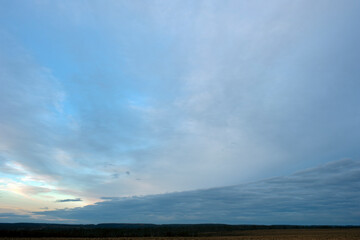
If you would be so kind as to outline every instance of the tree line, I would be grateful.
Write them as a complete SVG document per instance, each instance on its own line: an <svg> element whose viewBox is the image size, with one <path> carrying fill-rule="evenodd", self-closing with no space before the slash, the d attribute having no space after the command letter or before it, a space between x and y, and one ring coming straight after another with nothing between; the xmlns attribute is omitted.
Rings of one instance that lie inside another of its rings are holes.
<svg viewBox="0 0 360 240"><path fill-rule="evenodd" d="M215 224L167 224L163 225L147 224L109 224L87 225L46 224L29 224L23 223L21 224L0 224L0 236L5 237L85 237L89 238L116 237L186 237L209 236L218 236L241 235L241 230L279 229L332 228L353 228L359 226L306 226L284 225L237 225Z"/></svg>

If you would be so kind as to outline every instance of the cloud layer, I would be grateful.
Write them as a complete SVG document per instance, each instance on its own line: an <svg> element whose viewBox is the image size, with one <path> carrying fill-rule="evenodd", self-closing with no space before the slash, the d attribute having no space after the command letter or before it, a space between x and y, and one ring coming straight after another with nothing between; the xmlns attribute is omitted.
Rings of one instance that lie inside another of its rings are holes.
<svg viewBox="0 0 360 240"><path fill-rule="evenodd" d="M118 222L143 223L217 223L250 224L322 224L330 225L343 224L360 225L360 209L359 205L360 199L360 161L346 160L340 160L317 167L298 172L289 176L272 178L252 183L226 187L139 197L112 199L80 208L40 212L34 214L47 218L56 219L67 219L67 222L86 223Z"/></svg>
<svg viewBox="0 0 360 240"><path fill-rule="evenodd" d="M14 210L24 207L32 211L49 208L82 206L99 201L101 197L123 197L218 187L289 174L297 170L342 158L360 159L360 127L359 63L360 54L359 1L289 1L285 0L263 1L221 0L187 1L41 1L27 2L15 0L0 2L0 165L0 189L4 207ZM59 203L56 199L83 199L83 201Z"/></svg>

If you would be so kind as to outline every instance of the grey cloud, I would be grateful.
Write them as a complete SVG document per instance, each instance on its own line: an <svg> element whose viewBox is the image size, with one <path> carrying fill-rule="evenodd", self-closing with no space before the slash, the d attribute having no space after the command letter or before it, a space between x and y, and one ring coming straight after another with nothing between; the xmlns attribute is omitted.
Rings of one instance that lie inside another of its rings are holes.
<svg viewBox="0 0 360 240"><path fill-rule="evenodd" d="M36 220L32 218L30 214L22 214L7 212L9 213L4 212L6 213L0 213L0 222L7 223L25 222L36 222Z"/></svg>
<svg viewBox="0 0 360 240"><path fill-rule="evenodd" d="M6 158L0 155L0 173L12 175L22 175L23 173L23 172L16 169L10 166L9 166L6 164L7 162Z"/></svg>
<svg viewBox="0 0 360 240"><path fill-rule="evenodd" d="M296 173L288 176L272 178L247 184L201 190L181 192L140 197L120 198L102 198L109 201L100 202L80 208L40 212L35 214L44 215L51 218L71 219L75 222L86 223L93 222L137 222L160 223L208 223L261 224L360 224L359 204L360 200L360 161L346 159L333 162L321 166Z"/></svg>
<svg viewBox="0 0 360 240"><path fill-rule="evenodd" d="M35 180L45 181L62 189L72 189L77 192L83 185L87 185L92 181L100 181L94 172L91 177L82 175L74 166L75 164L82 165L81 161L85 156L76 152L72 151L71 142L84 141L67 137L77 135L68 133L73 131L71 126L73 119L64 109L63 102L67 98L61 81L55 78L51 70L39 64L19 43L15 37L3 31L0 31L0 146L0 172L10 175L30 177ZM73 161L66 162L56 156L60 150L69 155L70 161L74 155L81 160L77 162ZM21 169L14 168L7 163L16 163ZM87 151L87 157L93 159L90 155Z"/></svg>
<svg viewBox="0 0 360 240"><path fill-rule="evenodd" d="M60 101L62 92L58 82L52 75L50 70L35 63L35 61L27 54L25 50L18 46L15 39L4 32L0 32L1 39L0 44L0 82L1 86L0 91L0 134L1 154L6 154L4 162L18 162L27 170L35 174L43 174L48 176L52 174L56 179L56 170L48 160L52 153L56 137L53 129L57 128L61 129L56 108ZM4 170L13 174L17 170L8 168Z"/></svg>
<svg viewBox="0 0 360 240"><path fill-rule="evenodd" d="M17 162L33 177L37 177L61 188L82 191L110 179L104 179L104 169L92 169L100 162L112 162L117 158L120 166L123 159L133 158L124 152L135 151L147 144L146 133L143 127L141 117L138 112L128 106L127 95L126 91L132 92L125 80L118 81L119 76L101 72L94 72L90 66L83 75L69 81L55 78L52 71L38 63L38 59L32 58L27 50L23 49L15 37L1 30L0 35L0 133L0 154L6 150L8 156L0 164L0 171L12 175L25 175L25 174L7 166L5 162ZM68 162L56 156L58 152L63 152ZM76 171L77 167L90 170L86 173ZM96 191L88 191L88 195L98 195ZM107 178L119 178L115 173ZM83 62L92 64L92 60ZM71 42L77 42L71 37Z"/></svg>
<svg viewBox="0 0 360 240"><path fill-rule="evenodd" d="M191 67L181 77L181 86L174 99L165 103L149 117L157 131L154 137L162 146L129 153L132 157L141 163L139 169L152 169L157 174L149 174L148 181L169 191L232 184L250 179L260 179L265 173L267 177L287 173L296 167L305 167L344 157L359 158L360 154L357 144L360 140L360 133L357 127L360 113L356 103L360 102L358 77L360 72L356 64L360 55L356 42L360 39L360 31L352 26L360 18L354 9L359 9L359 5L353 1L342 4L319 1L315 4L304 2L277 1L273 2L253 1L247 3L240 1L229 1L227 7L219 8L224 3L213 1L200 1L189 10L184 4L173 8L165 4L161 5L167 11L153 18L166 19L183 11L198 17L173 18L169 21L164 21L165 28L175 32L189 49L183 50L191 60ZM336 38L340 32L350 38ZM334 19L335 13L342 17Z"/></svg>
<svg viewBox="0 0 360 240"><path fill-rule="evenodd" d="M53 191L53 190L48 188L42 187L32 186L26 185L21 187L21 191L26 194L33 195L44 193L48 193Z"/></svg>
<svg viewBox="0 0 360 240"><path fill-rule="evenodd" d="M226 185L286 173L293 169L344 157L359 158L360 131L358 127L360 113L356 103L360 102L359 87L359 28L354 27L359 20L359 4L350 0L343 4L335 1L318 1L314 3L303 1L281 1L191 1L187 3L164 1L158 4L127 1L114 5L113 2L93 1L87 5L86 12L81 4L64 4L60 9L50 1L37 10L38 5L30 4L21 8L14 5L10 12L17 13L16 9L24 9L24 14L15 14L15 22L2 17L2 24L10 29L28 25L29 32L36 28L40 35L25 41L20 37L19 42L34 42L47 35L59 39L41 47L43 52L54 52L45 59L55 64L53 71L60 74L69 71L69 78L56 80L51 70L45 68L32 59L26 51L16 51L20 48L13 39L1 35L0 62L0 145L4 145L10 159L21 163L31 175L42 174L59 181L62 188L78 190L90 197L113 196L115 188L118 196L134 194L184 190ZM145 108L133 109L128 104L136 98L150 99ZM69 155L69 164L55 160L54 151L61 149ZM120 167L116 172L98 167L109 161ZM82 26L90 31L78 31L78 25L72 24L71 17L81 18ZM124 173L127 168L131 173L125 181L118 172ZM69 45L74 46L75 51L63 48ZM35 22L33 12L40 13ZM66 104L60 104L64 93ZM49 23L49 27L43 27L42 21ZM64 107L63 113L54 109ZM144 39L136 44L134 39ZM78 70L68 70L69 65ZM1 168L8 172L14 170Z"/></svg>
<svg viewBox="0 0 360 240"><path fill-rule="evenodd" d="M122 198L119 197L101 197L102 200L118 200Z"/></svg>
<svg viewBox="0 0 360 240"><path fill-rule="evenodd" d="M119 173L115 173L113 174L112 175L113 178L118 178L120 174Z"/></svg>
<svg viewBox="0 0 360 240"><path fill-rule="evenodd" d="M80 198L76 198L74 199L66 199L56 200L56 202L62 202L60 203L67 202L78 202L83 200Z"/></svg>

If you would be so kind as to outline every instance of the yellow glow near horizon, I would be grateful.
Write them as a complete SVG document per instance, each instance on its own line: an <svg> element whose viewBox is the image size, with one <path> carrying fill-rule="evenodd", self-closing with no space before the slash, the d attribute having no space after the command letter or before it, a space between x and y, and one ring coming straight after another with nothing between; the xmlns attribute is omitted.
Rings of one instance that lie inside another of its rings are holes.
<svg viewBox="0 0 360 240"><path fill-rule="evenodd" d="M89 204L95 201L91 200L89 201L78 196L63 193L53 186L48 185L45 187L41 187L36 184L27 184L22 182L15 179L5 178L0 178L0 189L2 197L2 203L1 208L14 210L21 209L28 211L41 211L57 209L62 208L68 208L81 207ZM66 199L75 199L80 197L82 201L57 202L57 200Z"/></svg>

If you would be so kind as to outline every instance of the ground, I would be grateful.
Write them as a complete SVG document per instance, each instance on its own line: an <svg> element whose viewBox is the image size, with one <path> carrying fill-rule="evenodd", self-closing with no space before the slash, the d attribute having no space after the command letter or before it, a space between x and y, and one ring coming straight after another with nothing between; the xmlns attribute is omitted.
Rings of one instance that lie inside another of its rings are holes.
<svg viewBox="0 0 360 240"><path fill-rule="evenodd" d="M166 239L175 240L288 240L292 239L297 240L360 240L360 228L356 228L352 229L349 229L284 229L278 230L274 229L268 230L250 230L234 232L230 233L235 236L210 236L212 233L207 233L209 236L197 237L158 237L154 238L150 237L144 238L142 239L151 240L168 240ZM132 238L41 238L41 240L47 239L56 240L98 240L102 239L111 240L140 240L140 237L136 238ZM0 240L40 240L40 238L1 238L0 236Z"/></svg>

